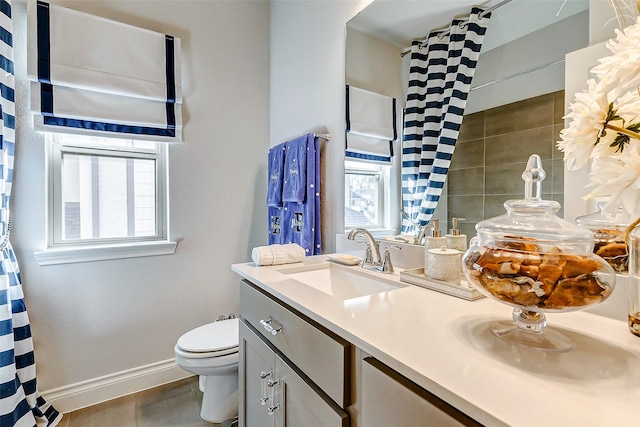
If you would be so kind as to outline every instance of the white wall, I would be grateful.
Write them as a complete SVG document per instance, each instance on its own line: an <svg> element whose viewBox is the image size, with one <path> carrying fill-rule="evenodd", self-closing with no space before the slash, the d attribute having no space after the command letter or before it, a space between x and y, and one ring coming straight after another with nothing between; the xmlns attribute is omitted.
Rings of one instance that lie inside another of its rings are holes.
<svg viewBox="0 0 640 427"><path fill-rule="evenodd" d="M323 249L325 253L335 252L335 234L343 232L344 218L344 177L345 81L345 44L346 22L367 5L371 0L353 0L331 1L316 0L304 1L275 1L271 2L271 46L271 66L270 79L271 100L270 109L271 117L270 142L272 146L301 134L318 131L331 133L331 141L325 144L324 166L326 170L326 178L323 182L326 206L323 226L325 239Z"/></svg>
<svg viewBox="0 0 640 427"><path fill-rule="evenodd" d="M20 264L34 340L40 391L46 391L174 358L173 348L178 337L192 328L214 320L218 314L237 313L238 278L230 269L230 264L249 260L252 246L266 244L266 153L269 146L269 2L263 1L59 1L55 3L182 38L184 144L170 147L170 170L171 238L179 242L175 255L41 267L35 262L33 251L45 249L45 187L43 137L31 129L28 114L28 88L25 75L25 3L13 3L16 24L17 134L14 194L12 201L13 230L12 238Z"/></svg>
<svg viewBox="0 0 640 427"><path fill-rule="evenodd" d="M478 63L472 83L472 90L468 98L465 115L564 89L564 62L530 72L538 67L559 60L564 60L565 54L587 46L589 37L589 11L584 11L546 27L481 54ZM526 71L530 71L525 74L502 81L499 79ZM479 86L492 82L496 83L483 87ZM492 31L490 23L488 31Z"/></svg>

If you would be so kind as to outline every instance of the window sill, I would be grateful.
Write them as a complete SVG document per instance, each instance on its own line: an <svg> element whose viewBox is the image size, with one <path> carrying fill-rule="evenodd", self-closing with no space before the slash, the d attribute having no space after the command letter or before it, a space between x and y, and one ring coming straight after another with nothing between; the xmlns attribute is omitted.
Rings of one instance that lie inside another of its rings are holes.
<svg viewBox="0 0 640 427"><path fill-rule="evenodd" d="M370 232L372 236L376 239L380 239L385 237L392 236L397 234L394 229L378 228L369 228L365 227L353 227L356 228L363 228ZM353 228L349 228L351 229L345 229L344 234L348 235Z"/></svg>
<svg viewBox="0 0 640 427"><path fill-rule="evenodd" d="M174 254L177 244L176 242L164 241L155 241L151 242L143 242L88 246L75 246L51 248L33 253L39 265L44 266L51 265L86 262L151 256L166 255Z"/></svg>

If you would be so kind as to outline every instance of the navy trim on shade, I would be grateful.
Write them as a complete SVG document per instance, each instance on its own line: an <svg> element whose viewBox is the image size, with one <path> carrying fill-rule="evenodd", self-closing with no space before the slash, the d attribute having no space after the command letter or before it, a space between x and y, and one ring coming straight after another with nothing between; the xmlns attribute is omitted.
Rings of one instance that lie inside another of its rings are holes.
<svg viewBox="0 0 640 427"><path fill-rule="evenodd" d="M350 124L349 97L349 85L346 85L346 124L345 129L346 127L346 132L350 132Z"/></svg>
<svg viewBox="0 0 640 427"><path fill-rule="evenodd" d="M395 97L392 100L393 121L393 141L395 141L398 139L397 134L397 101Z"/></svg>
<svg viewBox="0 0 640 427"><path fill-rule="evenodd" d="M346 151L345 153L345 157L347 157L361 160L374 161L379 162L390 163L391 161L391 157L379 156L378 156L367 154L358 153Z"/></svg>
<svg viewBox="0 0 640 427"><path fill-rule="evenodd" d="M175 111L176 95L175 72L175 40L173 36L165 35L165 66L167 90L166 112L167 128L120 124L55 116L54 111L54 100L53 87L51 83L50 60L50 14L49 3L37 1L37 44L38 82L40 83L41 111L44 125L104 132L165 137L176 137L176 122Z"/></svg>
<svg viewBox="0 0 640 427"><path fill-rule="evenodd" d="M157 128L153 127L137 126L92 121L86 120L72 119L53 116L43 116L43 121L45 125L99 131L117 133L171 137L175 137L175 125L173 129Z"/></svg>
<svg viewBox="0 0 640 427"><path fill-rule="evenodd" d="M49 4L39 1L37 3L37 46L38 50L37 54L38 58L38 81L42 83L51 83L50 80L50 13Z"/></svg>
<svg viewBox="0 0 640 427"><path fill-rule="evenodd" d="M170 129L175 130L176 121L175 116L175 104L176 100L175 91L175 75L174 38L169 35L165 35L166 67L167 103L166 101L167 123L167 128Z"/></svg>

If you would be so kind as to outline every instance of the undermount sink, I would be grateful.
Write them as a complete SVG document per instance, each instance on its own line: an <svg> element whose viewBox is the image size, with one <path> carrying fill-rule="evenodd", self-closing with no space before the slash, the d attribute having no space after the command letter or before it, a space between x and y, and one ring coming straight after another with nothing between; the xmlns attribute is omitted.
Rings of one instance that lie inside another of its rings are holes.
<svg viewBox="0 0 640 427"><path fill-rule="evenodd" d="M357 267L345 267L330 263L319 264L288 268L279 270L280 273L284 274L289 278L329 295L343 300L395 290L408 286L403 283L385 278L382 273L368 273Z"/></svg>

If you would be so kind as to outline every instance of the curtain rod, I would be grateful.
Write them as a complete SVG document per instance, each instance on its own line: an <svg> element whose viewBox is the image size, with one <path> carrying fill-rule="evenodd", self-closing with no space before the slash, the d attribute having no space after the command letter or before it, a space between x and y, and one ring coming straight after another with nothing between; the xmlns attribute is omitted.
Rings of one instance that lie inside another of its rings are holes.
<svg viewBox="0 0 640 427"><path fill-rule="evenodd" d="M499 83L509 80L513 78L528 74L537 71L556 65L566 62L564 58L562 58L537 66L505 76L496 79L470 88L470 91L480 89Z"/></svg>
<svg viewBox="0 0 640 427"><path fill-rule="evenodd" d="M504 0L499 3L495 4L495 5L488 8L479 13L479 18L481 18L485 15L509 3L514 0ZM449 34L450 28L438 31L434 31L439 33L439 36L443 36ZM411 47L409 47L404 49L401 53L401 57L403 57L407 54L411 52ZM427 42L428 36L420 42L422 43ZM462 20L464 22L468 21L468 17Z"/></svg>

